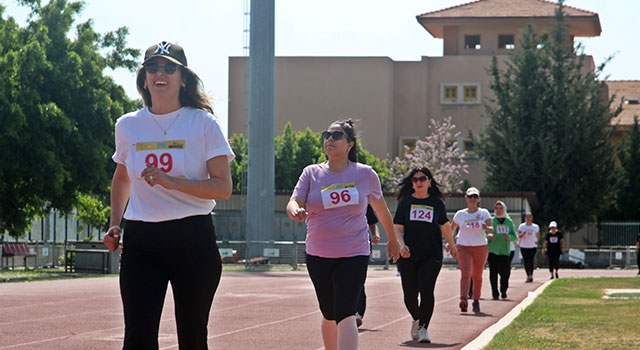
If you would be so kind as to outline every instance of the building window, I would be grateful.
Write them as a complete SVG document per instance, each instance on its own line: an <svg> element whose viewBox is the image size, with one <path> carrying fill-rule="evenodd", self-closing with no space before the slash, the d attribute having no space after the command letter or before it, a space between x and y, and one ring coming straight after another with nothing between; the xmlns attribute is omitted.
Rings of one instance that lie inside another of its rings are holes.
<svg viewBox="0 0 640 350"><path fill-rule="evenodd" d="M477 50L481 49L480 36L481 35L465 35L465 49L472 49Z"/></svg>
<svg viewBox="0 0 640 350"><path fill-rule="evenodd" d="M501 49L513 50L515 47L514 35L510 34L511 35L499 35L498 38L498 48Z"/></svg>
<svg viewBox="0 0 640 350"><path fill-rule="evenodd" d="M399 154L401 155L400 159L404 159L406 155L414 150L416 146L418 138L420 137L408 136L401 136L399 139Z"/></svg>
<svg viewBox="0 0 640 350"><path fill-rule="evenodd" d="M441 83L441 104L479 104L481 101L480 83Z"/></svg>
<svg viewBox="0 0 640 350"><path fill-rule="evenodd" d="M472 140L468 139L464 139L466 140L463 140L463 154L466 156L476 156L476 152L475 145Z"/></svg>
<svg viewBox="0 0 640 350"><path fill-rule="evenodd" d="M477 101L478 99L478 86L472 85L465 85L463 88L464 94L463 98L465 102L473 101Z"/></svg>
<svg viewBox="0 0 640 350"><path fill-rule="evenodd" d="M454 101L454 102L458 100L458 86L456 85L445 85L443 89L444 90L443 95L443 99L446 101Z"/></svg>

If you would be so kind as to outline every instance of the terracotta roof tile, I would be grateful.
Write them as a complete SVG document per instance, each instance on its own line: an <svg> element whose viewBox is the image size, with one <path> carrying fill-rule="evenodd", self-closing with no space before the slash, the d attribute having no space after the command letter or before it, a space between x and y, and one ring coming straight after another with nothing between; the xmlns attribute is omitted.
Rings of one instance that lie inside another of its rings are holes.
<svg viewBox="0 0 640 350"><path fill-rule="evenodd" d="M479 0L419 15L418 18L457 18L461 17L466 18L505 17L554 17L557 3L543 0ZM565 5L564 10L567 15L573 17L590 17L598 14L594 12L588 11Z"/></svg>

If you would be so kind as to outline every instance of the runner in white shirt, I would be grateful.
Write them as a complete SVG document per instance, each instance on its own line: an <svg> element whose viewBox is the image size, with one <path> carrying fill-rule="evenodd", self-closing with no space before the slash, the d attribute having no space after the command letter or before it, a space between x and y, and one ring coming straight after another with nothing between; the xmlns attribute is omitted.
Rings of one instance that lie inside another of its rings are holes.
<svg viewBox="0 0 640 350"><path fill-rule="evenodd" d="M488 255L488 248L487 244L486 233L492 233L492 226L491 216L488 210L479 207L480 197L480 193L478 189L474 187L469 187L466 192L465 198L467 202L467 208L458 211L454 216L452 223L452 231L459 227L460 231L456 242L458 253L458 262L461 273L460 288L460 301L459 306L462 312L467 312L470 285L473 281L472 293L473 305L473 312L480 313L479 300L481 295L482 279L482 275Z"/></svg>
<svg viewBox="0 0 640 350"><path fill-rule="evenodd" d="M527 283L533 282L534 261L537 250L538 243L540 239L540 230L538 225L532 222L532 213L528 211L525 214L525 222L520 224L518 228L518 234L520 245L520 249L523 259L525 270L527 277L525 281Z"/></svg>

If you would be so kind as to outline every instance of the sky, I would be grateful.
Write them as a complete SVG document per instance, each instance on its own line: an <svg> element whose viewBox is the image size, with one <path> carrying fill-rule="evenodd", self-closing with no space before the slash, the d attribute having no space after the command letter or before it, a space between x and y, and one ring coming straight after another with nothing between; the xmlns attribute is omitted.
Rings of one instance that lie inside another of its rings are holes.
<svg viewBox="0 0 640 350"><path fill-rule="evenodd" d="M275 56L359 56L389 57L395 61L420 61L422 56L442 56L442 40L433 38L416 20L416 15L470 2L466 0L275 0ZM126 0L85 0L85 8L77 23L91 19L97 32L103 34L121 27L129 27L127 46L143 51L148 47L164 40L180 44L184 48L189 66L203 80L206 93L213 96L214 109L224 132L227 133L228 99L228 58L245 55L245 23L249 23L245 13L249 8L251 0L186 0L174 1L162 0L148 1ZM608 57L614 56L601 75L611 80L640 80L640 45L636 39L640 29L640 0L566 0L565 5L598 13L602 29L601 37L576 39L584 45L585 53L593 56L597 66ZM109 71L105 74L113 76L131 98L139 98L135 85L135 74L124 70ZM6 8L3 17L12 16L19 20L26 17L27 9L18 6L15 0L0 0Z"/></svg>

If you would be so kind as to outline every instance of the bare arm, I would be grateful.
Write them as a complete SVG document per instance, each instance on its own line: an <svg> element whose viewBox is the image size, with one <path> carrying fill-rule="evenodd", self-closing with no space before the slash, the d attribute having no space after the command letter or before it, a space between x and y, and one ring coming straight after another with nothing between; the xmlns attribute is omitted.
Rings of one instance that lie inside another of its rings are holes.
<svg viewBox="0 0 640 350"><path fill-rule="evenodd" d="M127 173L127 169L125 165L118 163L112 179L110 200L111 210L109 228L103 239L105 246L112 251L115 251L118 247L120 239L120 225L130 194L130 179Z"/></svg>
<svg viewBox="0 0 640 350"><path fill-rule="evenodd" d="M231 196L233 187L228 158L225 154L207 160L206 165L209 175L209 179L199 180L194 180L169 176L160 169L153 167L147 167L141 174L145 179L152 186L160 185L168 189L176 190L199 198L208 199L227 199Z"/></svg>
<svg viewBox="0 0 640 350"><path fill-rule="evenodd" d="M389 254L396 260L398 259L400 252L401 245L398 240L398 236L395 231L395 228L391 214L388 208L383 196L382 196L376 200L369 200L371 206L374 210L381 223L387 234L388 240L388 246Z"/></svg>
<svg viewBox="0 0 640 350"><path fill-rule="evenodd" d="M287 214L291 220L300 222L305 220L308 214L305 208L306 202L305 200L298 198L291 198L287 205L286 210Z"/></svg>
<svg viewBox="0 0 640 350"><path fill-rule="evenodd" d="M446 241L448 246L449 251L451 254L453 258L457 258L457 250L456 246L454 242L453 235L452 224L449 223L451 222L446 222L446 223L440 226L442 234Z"/></svg>

